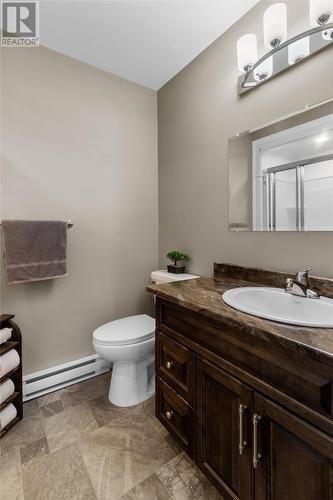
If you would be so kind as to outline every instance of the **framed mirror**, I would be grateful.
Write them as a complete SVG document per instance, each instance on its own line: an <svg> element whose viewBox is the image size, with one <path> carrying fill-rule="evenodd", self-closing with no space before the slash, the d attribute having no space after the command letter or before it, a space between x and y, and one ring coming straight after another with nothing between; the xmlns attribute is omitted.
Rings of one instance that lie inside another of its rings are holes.
<svg viewBox="0 0 333 500"><path fill-rule="evenodd" d="M333 100L307 108L299 112L280 119L275 122L230 138L228 156L229 182L229 230L234 231L333 231Z"/></svg>

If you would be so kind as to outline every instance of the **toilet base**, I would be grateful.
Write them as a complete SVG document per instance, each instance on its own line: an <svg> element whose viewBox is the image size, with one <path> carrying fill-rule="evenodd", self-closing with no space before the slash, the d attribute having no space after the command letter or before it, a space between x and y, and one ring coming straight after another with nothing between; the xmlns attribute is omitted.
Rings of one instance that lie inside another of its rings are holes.
<svg viewBox="0 0 333 500"><path fill-rule="evenodd" d="M154 355L151 355L138 361L115 361L113 365L111 381L109 392L109 398L110 402L117 406L126 407L133 406L143 402L151 397L155 394L154 365Z"/></svg>

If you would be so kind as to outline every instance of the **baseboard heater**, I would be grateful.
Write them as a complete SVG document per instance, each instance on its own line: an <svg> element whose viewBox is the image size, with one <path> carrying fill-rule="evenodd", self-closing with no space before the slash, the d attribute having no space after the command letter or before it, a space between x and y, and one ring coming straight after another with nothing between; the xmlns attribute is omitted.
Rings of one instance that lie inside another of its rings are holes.
<svg viewBox="0 0 333 500"><path fill-rule="evenodd" d="M96 376L106 372L110 370L111 364L103 359L97 354L89 356L47 369L29 374L23 377L23 400L27 401L76 383Z"/></svg>

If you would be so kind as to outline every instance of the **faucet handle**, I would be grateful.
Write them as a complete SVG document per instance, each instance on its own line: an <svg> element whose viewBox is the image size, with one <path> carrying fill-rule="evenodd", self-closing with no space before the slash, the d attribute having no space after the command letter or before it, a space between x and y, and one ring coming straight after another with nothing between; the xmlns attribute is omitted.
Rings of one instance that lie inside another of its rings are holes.
<svg viewBox="0 0 333 500"><path fill-rule="evenodd" d="M302 270L297 272L296 275L296 280L300 283L308 287L309 285L309 271L311 271L311 269L305 269L307 270Z"/></svg>
<svg viewBox="0 0 333 500"><path fill-rule="evenodd" d="M285 291L289 293L291 293L292 287L293 287L293 283L294 283L292 278L287 278L286 281Z"/></svg>

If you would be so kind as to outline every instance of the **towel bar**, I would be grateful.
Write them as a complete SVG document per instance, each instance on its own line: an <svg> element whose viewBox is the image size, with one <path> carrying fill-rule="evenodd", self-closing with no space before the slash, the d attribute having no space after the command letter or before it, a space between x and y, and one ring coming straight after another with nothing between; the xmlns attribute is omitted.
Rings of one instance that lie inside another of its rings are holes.
<svg viewBox="0 0 333 500"><path fill-rule="evenodd" d="M71 220L68 220L67 224L68 228L72 228L74 224ZM1 223L0 221L0 225L1 227Z"/></svg>

